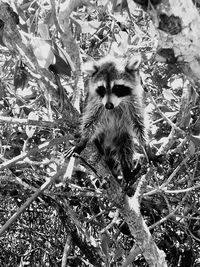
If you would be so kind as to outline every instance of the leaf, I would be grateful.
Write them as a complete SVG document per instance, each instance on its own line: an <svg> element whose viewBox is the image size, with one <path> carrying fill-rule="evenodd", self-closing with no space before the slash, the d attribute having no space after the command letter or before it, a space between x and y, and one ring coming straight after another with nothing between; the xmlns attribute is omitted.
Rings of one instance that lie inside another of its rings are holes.
<svg viewBox="0 0 200 267"><path fill-rule="evenodd" d="M108 234L104 234L106 233L102 234L101 242L101 246L102 250L106 257L110 256L109 255L109 246L111 242L110 237L109 238Z"/></svg>
<svg viewBox="0 0 200 267"><path fill-rule="evenodd" d="M75 71L75 67L70 57L66 51L54 43L54 47L53 52L55 56L55 63L51 64L49 67L50 70L57 74L64 75L71 77L71 71Z"/></svg>
<svg viewBox="0 0 200 267"><path fill-rule="evenodd" d="M62 182L64 186L66 182L66 181L71 180L73 171L74 169L75 161L75 157L73 156L71 156L69 161L68 164L66 171L63 176L63 180Z"/></svg>
<svg viewBox="0 0 200 267"><path fill-rule="evenodd" d="M123 31L119 31L119 33L114 35L116 36L115 37L118 43L118 45L121 49L122 50L125 52L127 51L128 47L128 42L129 36L127 32Z"/></svg>
<svg viewBox="0 0 200 267"><path fill-rule="evenodd" d="M116 249L114 257L114 261L118 260L120 258L124 255L124 249L120 246L119 245Z"/></svg>
<svg viewBox="0 0 200 267"><path fill-rule="evenodd" d="M189 142L188 151L190 155L194 155L195 153L196 148L195 150L195 148L196 144L195 146L196 139L194 143L192 140ZM199 146L200 144L200 138L199 140Z"/></svg>
<svg viewBox="0 0 200 267"><path fill-rule="evenodd" d="M44 23L39 23L38 26L38 33L41 37L41 38L45 40L49 40L50 38L49 32L49 28L48 24Z"/></svg>
<svg viewBox="0 0 200 267"><path fill-rule="evenodd" d="M178 113L178 111L172 111L168 112L165 112L165 116L171 119L172 121L175 117L176 119L176 117Z"/></svg>
<svg viewBox="0 0 200 267"><path fill-rule="evenodd" d="M128 42L129 44L129 36L127 32L121 31L119 33L114 35L116 41L113 42L111 46L111 50L116 54L118 55L122 55L126 53L128 49L129 45Z"/></svg>
<svg viewBox="0 0 200 267"><path fill-rule="evenodd" d="M152 145L158 148L165 143L169 142L168 141L168 137L163 137L158 140L155 139L155 140L151 142L151 146Z"/></svg>
<svg viewBox="0 0 200 267"><path fill-rule="evenodd" d="M34 22L36 18L37 17L38 17L39 10L38 8L35 12L35 14L30 16L27 20L26 22L29 34L30 33L35 33L37 30L37 24L35 23Z"/></svg>
<svg viewBox="0 0 200 267"><path fill-rule="evenodd" d="M183 129L187 128L190 124L191 120L191 113L188 113L183 119L182 117L183 122L181 124L181 128Z"/></svg>
<svg viewBox="0 0 200 267"><path fill-rule="evenodd" d="M130 38L130 42L132 46L133 44L135 46L139 44L139 42L140 44L142 40L140 36L136 34L135 36L134 34L134 36Z"/></svg>
<svg viewBox="0 0 200 267"><path fill-rule="evenodd" d="M91 21L87 22L89 21L84 21L77 19L75 19L73 18L80 27L81 28L81 32L86 34L90 34L93 35L99 28L102 23L101 21Z"/></svg>
<svg viewBox="0 0 200 267"><path fill-rule="evenodd" d="M198 135L199 136L191 135L190 138L190 140L194 143L195 147L199 148L200 146L200 136Z"/></svg>
<svg viewBox="0 0 200 267"><path fill-rule="evenodd" d="M23 90L26 85L28 81L28 72L26 68L20 63L20 65L16 65L14 76L14 85L15 89L19 88L20 86Z"/></svg>
<svg viewBox="0 0 200 267"><path fill-rule="evenodd" d="M36 58L37 58L38 64L39 64L41 68L45 68L47 69L51 64L55 64L56 61L55 56L53 52L52 46L51 46L50 42L47 41L40 38L32 38L31 43L33 50L33 52Z"/></svg>
<svg viewBox="0 0 200 267"><path fill-rule="evenodd" d="M167 89L163 89L163 95L165 99L169 101L173 100L177 100L177 98L172 91L172 90Z"/></svg>
<svg viewBox="0 0 200 267"><path fill-rule="evenodd" d="M170 113L168 112L172 112L172 109L169 107L163 104L159 104L158 106L162 112L166 113L166 112Z"/></svg>
<svg viewBox="0 0 200 267"><path fill-rule="evenodd" d="M49 163L46 169L47 174L50 176L51 176L55 175L58 170L58 167L56 163L54 162L50 162L52 163Z"/></svg>
<svg viewBox="0 0 200 267"><path fill-rule="evenodd" d="M109 1L110 0L99 0L98 3L99 6L103 5L101 6L106 6Z"/></svg>
<svg viewBox="0 0 200 267"><path fill-rule="evenodd" d="M123 16L121 13L117 12L115 12L112 16L116 21L122 23L122 24L126 24L128 19L128 13L127 16L123 13ZM117 3L116 9L117 8L121 5L121 3Z"/></svg>
<svg viewBox="0 0 200 267"><path fill-rule="evenodd" d="M32 86L28 86L28 87L23 88L25 89L18 88L16 91L16 95L24 99L25 100L33 99L36 98L37 94L36 88ZM20 101L18 103L20 106Z"/></svg>
<svg viewBox="0 0 200 267"><path fill-rule="evenodd" d="M37 126L31 126L27 125L26 128L26 133L29 139L30 138L33 136L33 135L35 131ZM28 116L28 120L34 120L38 121L39 120L39 116L38 116L37 112L32 112L34 111L30 112Z"/></svg>
<svg viewBox="0 0 200 267"><path fill-rule="evenodd" d="M198 117L194 124L194 125L192 130L193 134L198 135L200 132L200 117Z"/></svg>

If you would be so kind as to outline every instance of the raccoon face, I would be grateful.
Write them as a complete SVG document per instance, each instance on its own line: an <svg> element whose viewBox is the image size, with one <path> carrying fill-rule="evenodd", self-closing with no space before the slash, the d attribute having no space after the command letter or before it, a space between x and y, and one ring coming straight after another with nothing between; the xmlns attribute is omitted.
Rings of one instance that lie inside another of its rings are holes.
<svg viewBox="0 0 200 267"><path fill-rule="evenodd" d="M107 87L106 89L106 85L101 85L96 88L96 94L101 98L102 102L106 109L112 109L120 104L120 103L122 99L123 98L131 95L131 88L122 84L113 84L111 87L110 93Z"/></svg>
<svg viewBox="0 0 200 267"><path fill-rule="evenodd" d="M90 97L97 97L108 110L114 109L116 107L126 98L130 96L136 94L137 96L138 87L140 83L139 71L138 70L140 63L140 58L133 58L129 60L120 58L118 59L108 56L98 61L88 63L85 68L85 71L90 74L90 77L88 85L89 93Z"/></svg>

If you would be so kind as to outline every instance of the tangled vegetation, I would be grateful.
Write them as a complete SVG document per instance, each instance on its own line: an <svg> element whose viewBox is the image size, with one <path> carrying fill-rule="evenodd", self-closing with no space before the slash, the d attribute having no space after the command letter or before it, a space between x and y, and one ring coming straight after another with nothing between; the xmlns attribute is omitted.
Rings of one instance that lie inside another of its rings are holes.
<svg viewBox="0 0 200 267"><path fill-rule="evenodd" d="M200 151L199 88L198 83L187 76L183 63L178 61L171 50L157 50L157 32L150 17L140 2L131 9L130 1L94 1L90 6L89 1L79 1L71 7L71 1L33 1L18 0L0 4L0 133L1 137L0 166L0 266L129 266L149 266L138 245L116 203L105 189L109 185L108 174L95 154L95 148L91 145L76 159L71 178L69 174L69 159L66 154L76 143L80 136L78 128L85 95L84 84L86 78L80 72L81 64L91 57L97 59L112 51L119 55L126 51L128 56L135 54L142 54L141 79L146 92L146 107L151 117L149 141L154 157L152 162L148 164L141 151L137 152L136 166L134 172L139 181L146 175L142 192L140 210L143 218L158 248L166 253L167 266L192 267L200 266L200 196L199 192L200 162ZM69 25L62 24L62 15L66 2L68 2ZM61 29L69 26L70 32L67 36ZM15 34L11 36L13 24L16 28ZM8 15L5 21L4 7Z"/></svg>

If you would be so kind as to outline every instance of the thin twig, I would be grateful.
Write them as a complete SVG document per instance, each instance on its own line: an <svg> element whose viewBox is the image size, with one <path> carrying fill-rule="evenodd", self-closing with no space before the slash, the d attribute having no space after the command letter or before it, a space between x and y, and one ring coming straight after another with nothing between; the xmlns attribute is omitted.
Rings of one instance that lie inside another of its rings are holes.
<svg viewBox="0 0 200 267"><path fill-rule="evenodd" d="M56 29L59 33L63 33L63 32L58 22L56 11L55 6L56 8L56 5L55 0L50 0L51 2L52 13L54 20L54 24L55 22Z"/></svg>
<svg viewBox="0 0 200 267"><path fill-rule="evenodd" d="M162 189L166 187L175 176L181 168L188 160L190 157L191 156L188 156L184 159L183 160L176 168L166 181L160 186L160 189Z"/></svg>
<svg viewBox="0 0 200 267"><path fill-rule="evenodd" d="M78 154L74 153L74 157L76 157L80 159L81 159L81 160L85 165L89 167L98 178L102 180L102 177L93 166L86 161L83 157Z"/></svg>
<svg viewBox="0 0 200 267"><path fill-rule="evenodd" d="M49 141L42 144L35 148L28 150L30 151L24 152L23 152L19 155L11 159L6 161L1 164L0 165L0 171L13 165L17 162L22 160L39 151L41 151L55 145L57 145L63 142L68 143L69 141L69 136L67 135Z"/></svg>
<svg viewBox="0 0 200 267"><path fill-rule="evenodd" d="M174 216L177 211L181 206L184 202L188 196L189 193L187 192L185 196L183 197L181 201L175 209L174 211L173 211L165 217L155 223L149 227L149 231L150 230L161 224L166 221L171 217Z"/></svg>
<svg viewBox="0 0 200 267"><path fill-rule="evenodd" d="M163 190L165 193L170 194L177 194L184 193L194 190L198 188L200 188L200 185L197 185L189 188L177 190Z"/></svg>
<svg viewBox="0 0 200 267"><path fill-rule="evenodd" d="M26 209L38 196L56 180L59 176L63 175L64 172L66 167L60 169L60 171L56 173L53 177L46 181L34 194L29 198L27 200L11 217L2 227L0 230L0 236L15 222L18 218Z"/></svg>
<svg viewBox="0 0 200 267"><path fill-rule="evenodd" d="M177 126L166 116L165 115L160 109L156 103L153 97L148 89L147 90L147 94L152 103L158 112L165 121L174 129L183 135L185 135L185 132ZM145 85L146 87L148 86L146 85Z"/></svg>
<svg viewBox="0 0 200 267"><path fill-rule="evenodd" d="M6 124L4 123L12 124L29 125L34 125L34 126L50 128L55 127L60 127L58 126L64 123L63 118L62 120L58 120L55 122L50 121L34 120L27 119L17 118L10 117L0 116L0 124Z"/></svg>
<svg viewBox="0 0 200 267"><path fill-rule="evenodd" d="M66 267L67 265L67 259L72 249L72 236L68 233L66 242L64 248L62 259L62 263L61 267Z"/></svg>
<svg viewBox="0 0 200 267"><path fill-rule="evenodd" d="M102 234L107 231L111 228L113 227L113 226L116 222L119 217L119 210L117 210L116 209L115 214L111 222L104 228L100 231L100 234Z"/></svg>

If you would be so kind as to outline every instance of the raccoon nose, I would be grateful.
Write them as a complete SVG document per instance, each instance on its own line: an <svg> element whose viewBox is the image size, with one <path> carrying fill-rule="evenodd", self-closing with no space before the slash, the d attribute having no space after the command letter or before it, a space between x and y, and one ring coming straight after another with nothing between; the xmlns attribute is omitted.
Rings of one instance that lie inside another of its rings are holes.
<svg viewBox="0 0 200 267"><path fill-rule="evenodd" d="M113 103L109 102L108 101L105 105L105 108L110 110L111 109L115 108L114 107Z"/></svg>

